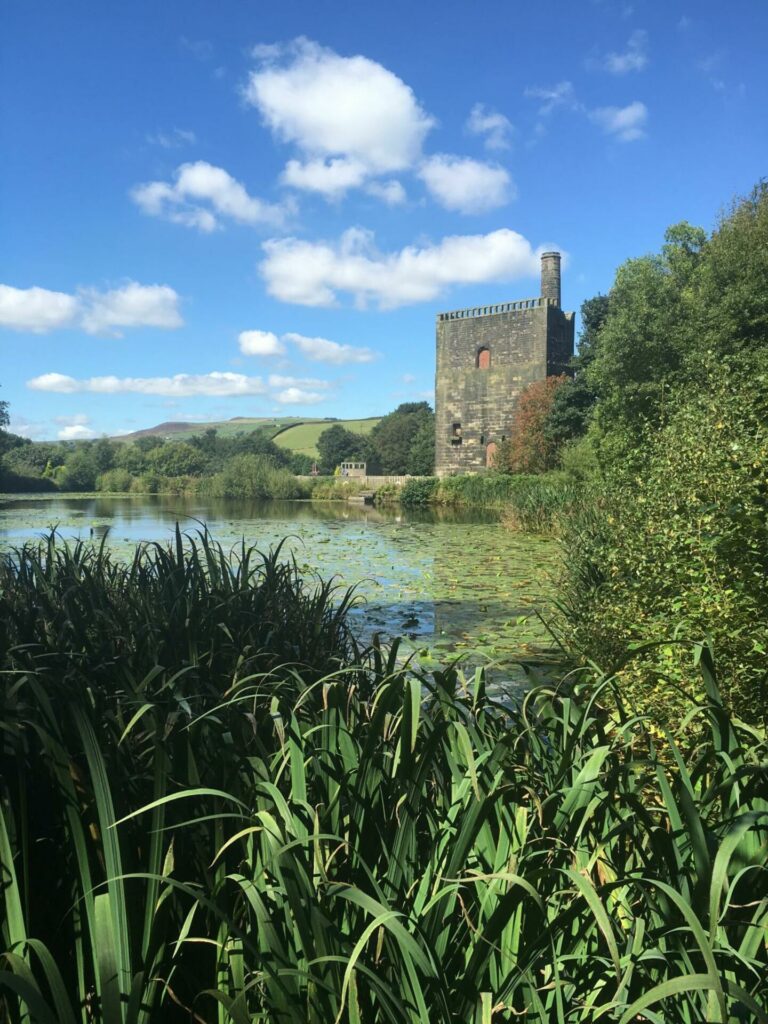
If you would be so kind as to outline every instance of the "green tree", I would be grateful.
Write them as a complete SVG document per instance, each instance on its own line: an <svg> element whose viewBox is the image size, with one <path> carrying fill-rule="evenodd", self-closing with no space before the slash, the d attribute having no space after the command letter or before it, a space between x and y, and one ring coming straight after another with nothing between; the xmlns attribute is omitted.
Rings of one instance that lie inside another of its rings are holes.
<svg viewBox="0 0 768 1024"><path fill-rule="evenodd" d="M578 351L569 364L570 379L555 391L551 409L544 429L555 449L559 450L564 443L578 439L586 433L597 397L588 380L587 371L595 356L599 342L599 334L608 314L609 300L606 295L599 295L582 303L580 312L581 326Z"/></svg>
<svg viewBox="0 0 768 1024"><path fill-rule="evenodd" d="M206 460L200 451L187 442L170 442L154 449L147 456L147 464L150 470L167 477L198 475L202 472Z"/></svg>
<svg viewBox="0 0 768 1024"><path fill-rule="evenodd" d="M730 705L753 722L766 714L765 625L768 612L768 373L738 384L723 378L719 360L712 359L695 395L683 386L675 393L667 423L660 429L647 428L643 445L609 469L604 494L568 529L560 605L568 610L566 635L570 646L608 670L622 659L630 642L648 641L657 643L622 672L621 690L642 709L671 721L687 702L683 692L703 697L686 648L674 642L676 635L691 642L711 637L718 658L721 682Z"/></svg>
<svg viewBox="0 0 768 1024"><path fill-rule="evenodd" d="M132 476L137 476L144 472L146 468L146 456L138 442L126 442L118 443L114 459L115 467L129 472Z"/></svg>
<svg viewBox="0 0 768 1024"><path fill-rule="evenodd" d="M393 412L382 418L371 432L370 441L378 457L381 472L385 474L404 474L420 472L425 461L423 449L416 452L416 462L412 453L412 448L415 439L420 430L431 429L434 434L434 413L427 402L402 403Z"/></svg>
<svg viewBox="0 0 768 1024"><path fill-rule="evenodd" d="M117 445L107 437L102 437L92 443L93 454L99 473L107 472L114 467Z"/></svg>
<svg viewBox="0 0 768 1024"><path fill-rule="evenodd" d="M419 476L429 476L434 473L435 461L435 428L433 416L426 417L414 433L412 437L409 454L409 473Z"/></svg>
<svg viewBox="0 0 768 1024"><path fill-rule="evenodd" d="M336 423L321 433L317 442L317 448L320 460L321 468L324 473L332 473L343 461L365 461L368 450L366 439L361 435L352 432Z"/></svg>
<svg viewBox="0 0 768 1024"><path fill-rule="evenodd" d="M62 491L91 491L95 489L97 476L99 472L93 448L90 444L79 444L73 449L68 452L65 463L57 467L54 472L54 479Z"/></svg>

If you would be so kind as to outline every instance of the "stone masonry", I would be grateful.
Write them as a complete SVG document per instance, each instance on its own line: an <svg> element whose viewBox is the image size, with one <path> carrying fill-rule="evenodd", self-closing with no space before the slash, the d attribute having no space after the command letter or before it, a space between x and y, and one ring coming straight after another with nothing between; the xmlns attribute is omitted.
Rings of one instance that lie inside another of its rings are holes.
<svg viewBox="0 0 768 1024"><path fill-rule="evenodd" d="M498 444L509 437L517 397L528 384L566 371L574 347L574 313L560 310L560 252L542 254L541 297L443 313L437 315L436 387L435 392L436 430L436 475L441 476L481 471L488 467Z"/></svg>

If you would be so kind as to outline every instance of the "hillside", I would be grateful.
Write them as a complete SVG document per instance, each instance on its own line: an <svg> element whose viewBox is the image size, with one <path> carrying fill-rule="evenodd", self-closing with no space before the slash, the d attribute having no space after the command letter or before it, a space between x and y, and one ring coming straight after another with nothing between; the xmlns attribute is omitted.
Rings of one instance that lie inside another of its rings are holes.
<svg viewBox="0 0 768 1024"><path fill-rule="evenodd" d="M318 455L317 442L322 432L332 425L338 424L353 433L367 436L382 417L372 417L367 419L351 420L337 420L332 423L326 420L314 421L305 421L286 426L272 436L278 446L289 449L294 452L304 454L314 458Z"/></svg>
<svg viewBox="0 0 768 1024"><path fill-rule="evenodd" d="M230 437L262 430L281 447L313 457L317 455L316 443L321 433L331 425L337 424L354 433L368 434L379 421L380 417L350 420L330 418L309 419L296 417L236 417L225 421L191 422L166 421L155 426L123 435L115 440L134 441L143 437L156 436L168 440L183 440L210 429L215 429L220 436Z"/></svg>

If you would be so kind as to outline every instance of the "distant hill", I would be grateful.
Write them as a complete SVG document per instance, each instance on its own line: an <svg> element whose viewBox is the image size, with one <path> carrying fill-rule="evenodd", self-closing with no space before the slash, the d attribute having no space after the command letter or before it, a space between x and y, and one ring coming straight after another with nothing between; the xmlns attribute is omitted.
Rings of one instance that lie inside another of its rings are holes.
<svg viewBox="0 0 768 1024"><path fill-rule="evenodd" d="M337 424L354 433L368 434L382 417L350 420L332 418L312 419L293 417L236 417L225 421L211 422L185 422L169 421L121 436L115 440L133 441L143 437L156 436L168 440L183 440L210 429L215 429L219 435L229 437L262 430L281 447L313 457L317 455L316 443L321 433L330 426Z"/></svg>

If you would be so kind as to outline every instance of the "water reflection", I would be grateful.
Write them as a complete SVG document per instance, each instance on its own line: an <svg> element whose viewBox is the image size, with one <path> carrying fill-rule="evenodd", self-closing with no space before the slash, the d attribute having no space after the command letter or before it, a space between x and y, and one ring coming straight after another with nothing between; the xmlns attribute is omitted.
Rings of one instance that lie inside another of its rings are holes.
<svg viewBox="0 0 768 1024"><path fill-rule="evenodd" d="M496 515L454 510L403 510L334 502L250 501L135 495L74 497L36 495L0 498L0 547L7 549L39 536L55 526L64 538L98 539L109 527L107 543L118 554L127 556L138 541L169 540L177 521L192 532L206 522L214 537L227 547L243 539L266 550L285 539L284 552L292 554L305 572L336 578L341 587L356 584L360 603L352 615L364 640L378 632L387 637L403 635L405 647L414 652L428 650L440 659L472 650L485 658L507 664L522 652L536 658L549 643L548 632L534 613L546 603L552 587L548 576L557 561L557 549L551 541L515 535L499 526Z"/></svg>

